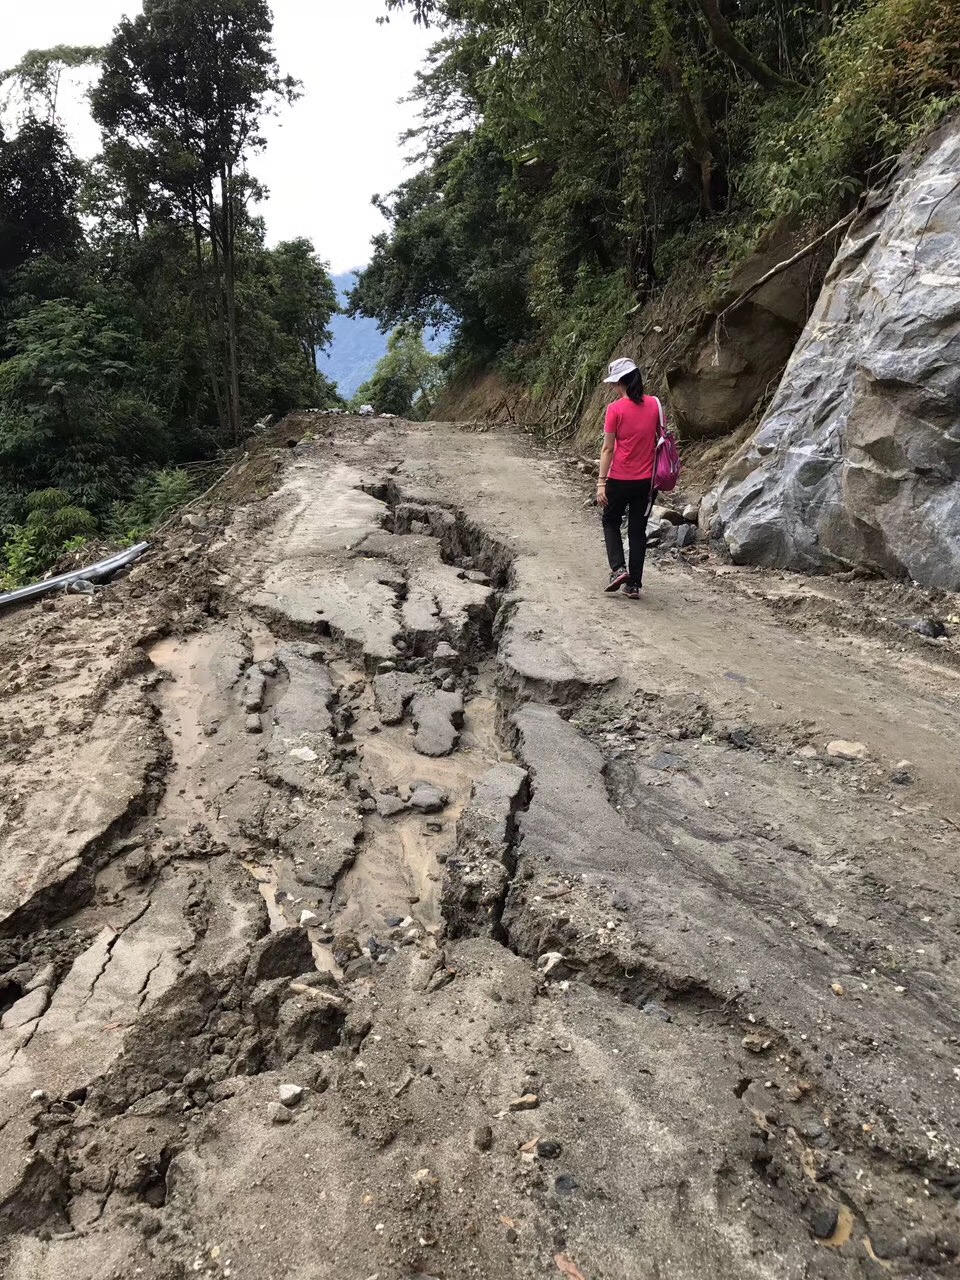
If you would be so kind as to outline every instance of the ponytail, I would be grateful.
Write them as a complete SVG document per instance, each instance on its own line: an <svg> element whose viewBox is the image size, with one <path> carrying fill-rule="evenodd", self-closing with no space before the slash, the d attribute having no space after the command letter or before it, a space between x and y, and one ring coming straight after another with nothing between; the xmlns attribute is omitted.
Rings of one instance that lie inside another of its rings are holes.
<svg viewBox="0 0 960 1280"><path fill-rule="evenodd" d="M620 385L628 397L635 403L640 404L644 399L644 389L642 375L638 368L623 376L620 381Z"/></svg>

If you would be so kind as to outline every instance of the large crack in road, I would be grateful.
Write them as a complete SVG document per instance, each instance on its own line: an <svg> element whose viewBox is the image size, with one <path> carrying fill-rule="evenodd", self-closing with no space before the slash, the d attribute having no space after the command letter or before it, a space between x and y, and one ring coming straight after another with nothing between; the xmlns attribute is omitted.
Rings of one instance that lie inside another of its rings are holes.
<svg viewBox="0 0 960 1280"><path fill-rule="evenodd" d="M0 1258L9 1277L402 1277L773 1278L949 1275L959 1257L957 851L935 766L912 804L895 802L884 772L885 707L867 707L876 673L794 636L751 605L655 577L652 591L684 596L686 610L649 619L588 590L590 563L576 503L557 471L506 437L344 422L289 454L275 494L183 534L109 596L20 615L16 669L27 675L23 646L44 635L61 678L21 681L8 775L18 783L0 830L7 883L0 957ZM825 703L812 669L830 679L843 728L877 729L874 760L835 767L810 747ZM916 662L890 693L933 736L957 725L950 670L919 680ZM705 631L701 673L683 635L696 608ZM724 652L725 607L741 628Z"/></svg>

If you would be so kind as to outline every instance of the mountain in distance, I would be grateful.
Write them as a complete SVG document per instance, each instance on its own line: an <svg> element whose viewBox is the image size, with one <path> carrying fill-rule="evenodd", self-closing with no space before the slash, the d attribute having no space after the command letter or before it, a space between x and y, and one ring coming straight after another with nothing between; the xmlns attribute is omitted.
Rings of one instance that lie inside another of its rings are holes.
<svg viewBox="0 0 960 1280"><path fill-rule="evenodd" d="M377 365L387 350L388 335L381 332L375 319L361 316L352 317L340 314L333 317L330 326L333 335L331 344L320 356L320 371L336 383L340 394L348 401L359 387L371 377ZM341 305L345 304L347 297L355 282L357 271L351 271L332 277ZM425 335L426 346L433 352L441 351L449 339L445 332Z"/></svg>

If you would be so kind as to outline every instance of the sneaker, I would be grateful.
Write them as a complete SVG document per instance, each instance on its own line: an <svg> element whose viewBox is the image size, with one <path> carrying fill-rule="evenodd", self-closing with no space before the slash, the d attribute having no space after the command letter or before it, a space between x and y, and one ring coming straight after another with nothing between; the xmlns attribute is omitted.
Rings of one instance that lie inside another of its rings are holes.
<svg viewBox="0 0 960 1280"><path fill-rule="evenodd" d="M640 599L640 587L629 581L627 581L622 588L622 594L628 598L633 599Z"/></svg>
<svg viewBox="0 0 960 1280"><path fill-rule="evenodd" d="M630 579L626 567L621 567L611 573L608 584L605 588L605 592L614 592Z"/></svg>

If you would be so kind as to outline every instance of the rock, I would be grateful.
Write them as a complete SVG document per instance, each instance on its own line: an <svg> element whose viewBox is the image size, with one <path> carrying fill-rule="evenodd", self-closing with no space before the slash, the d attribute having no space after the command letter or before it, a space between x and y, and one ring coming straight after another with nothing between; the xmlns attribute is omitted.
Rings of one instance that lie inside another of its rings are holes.
<svg viewBox="0 0 960 1280"><path fill-rule="evenodd" d="M315 966L310 940L305 930L298 927L291 927L269 935L253 945L246 972L248 981L259 982L283 977L292 978L310 972Z"/></svg>
<svg viewBox="0 0 960 1280"><path fill-rule="evenodd" d="M742 1046L753 1053L758 1054L768 1051L772 1046L772 1041L756 1033L749 1033L742 1038L741 1042Z"/></svg>
<svg viewBox="0 0 960 1280"><path fill-rule="evenodd" d="M332 954L337 965L344 968L353 960L359 957L361 953L359 941L354 933L346 931L335 936L332 945Z"/></svg>
<svg viewBox="0 0 960 1280"><path fill-rule="evenodd" d="M280 1103L276 1102L272 1102L268 1104L267 1111L270 1121L276 1125L284 1125L292 1122L293 1117L289 1109Z"/></svg>
<svg viewBox="0 0 960 1280"><path fill-rule="evenodd" d="M265 677L270 678L276 677L278 670L276 662L272 660L265 660L258 665L261 672Z"/></svg>
<svg viewBox="0 0 960 1280"><path fill-rule="evenodd" d="M889 774L891 783L898 785L909 785L915 780L907 768L897 767Z"/></svg>
<svg viewBox="0 0 960 1280"><path fill-rule="evenodd" d="M289 753L290 757L302 763L314 763L319 759L318 754L309 747L304 746L291 749Z"/></svg>
<svg viewBox="0 0 960 1280"><path fill-rule="evenodd" d="M947 630L943 623L936 618L928 617L920 619L913 619L897 620L896 625L900 628L914 632L922 636L933 639L939 639L947 636Z"/></svg>
<svg viewBox="0 0 960 1280"><path fill-rule="evenodd" d="M679 548L683 548L694 545L696 543L698 535L696 526L692 524L682 524L676 529L675 536L675 545Z"/></svg>
<svg viewBox="0 0 960 1280"><path fill-rule="evenodd" d="M344 966L343 975L344 981L351 981L362 978L369 977L374 971L374 962L371 957L361 955Z"/></svg>
<svg viewBox="0 0 960 1280"><path fill-rule="evenodd" d="M291 1083L285 1083L280 1085L279 1090L279 1098L280 1102L285 1108L292 1109L299 1105L304 1095L305 1090L302 1086Z"/></svg>
<svg viewBox="0 0 960 1280"><path fill-rule="evenodd" d="M753 745L753 740L749 730L741 727L737 727L729 731L727 735L728 741L736 748L742 750L750 749Z"/></svg>
<svg viewBox="0 0 960 1280"><path fill-rule="evenodd" d="M699 513L700 509L699 504L688 504L683 508L682 515L684 521L693 524L697 524L699 519Z"/></svg>
<svg viewBox="0 0 960 1280"><path fill-rule="evenodd" d="M457 687L455 679L451 676L443 680L441 687L443 691L450 693L456 692Z"/></svg>
<svg viewBox="0 0 960 1280"><path fill-rule="evenodd" d="M262 710L266 687L266 678L260 669L255 667L250 670L248 674L243 697L243 704L246 712L258 712Z"/></svg>
<svg viewBox="0 0 960 1280"><path fill-rule="evenodd" d="M467 570L463 573L466 580L479 585L490 585L490 580L489 575L477 570Z"/></svg>
<svg viewBox="0 0 960 1280"><path fill-rule="evenodd" d="M320 917L314 912L309 910L305 910L300 913L299 924L302 927L312 927L320 924Z"/></svg>
<svg viewBox="0 0 960 1280"><path fill-rule="evenodd" d="M437 645L434 651L434 662L439 665L448 667L455 670L460 665L460 656L457 651L447 641L440 641Z"/></svg>
<svg viewBox="0 0 960 1280"><path fill-rule="evenodd" d="M562 1153L562 1147L560 1143L552 1140L541 1139L537 1142L536 1151L537 1156L542 1159L557 1159Z"/></svg>
<svg viewBox="0 0 960 1280"><path fill-rule="evenodd" d="M831 983L831 989L834 994L839 997L843 997L845 993L845 989L842 984L838 982Z"/></svg>
<svg viewBox="0 0 960 1280"><path fill-rule="evenodd" d="M124 861L124 873L127 878L134 881L142 881L147 879L154 873L155 863L151 854L145 849L137 849L130 853Z"/></svg>
<svg viewBox="0 0 960 1280"><path fill-rule="evenodd" d="M404 811L407 807L406 803L397 796L380 793L375 796L376 810L382 818L390 818Z"/></svg>
<svg viewBox="0 0 960 1280"><path fill-rule="evenodd" d="M672 1016L665 1007L654 1001L646 1001L641 1008L642 1013L648 1016L654 1017L666 1023L672 1023Z"/></svg>
<svg viewBox="0 0 960 1280"><path fill-rule="evenodd" d="M462 693L431 690L416 694L412 700L411 711L415 729L414 746L416 751L423 755L436 758L450 754L456 747L463 722L464 707Z"/></svg>
<svg viewBox="0 0 960 1280"><path fill-rule="evenodd" d="M374 680L374 692L377 710L383 723L389 725L401 722L408 704L415 694L424 688L423 678L411 673L392 670L386 673L377 675Z"/></svg>
<svg viewBox="0 0 960 1280"><path fill-rule="evenodd" d="M244 723L245 731L249 734L260 734L262 731L262 725L260 715L256 713L251 713L246 715Z"/></svg>
<svg viewBox="0 0 960 1280"><path fill-rule="evenodd" d="M516 1112L537 1109L540 1104L538 1095L531 1093L527 1093L510 1101L507 1108L512 1112Z"/></svg>
<svg viewBox="0 0 960 1280"><path fill-rule="evenodd" d="M960 187L951 187L945 176L960 170L960 126L955 122L943 130L918 162L908 158L890 183L891 198L868 208L843 243L778 389L753 439L729 461L712 496L724 537L734 561L797 569L845 569L858 564L895 576L907 576L924 587L956 590L960 584L960 487L957 483L956 405L960 396L960 363L956 358L956 280L960 263Z"/></svg>
<svg viewBox="0 0 960 1280"><path fill-rule="evenodd" d="M829 757L848 761L862 761L868 758L868 749L863 743L840 740L833 740L827 744L826 750Z"/></svg>
<svg viewBox="0 0 960 1280"><path fill-rule="evenodd" d="M827 1205L816 1210L813 1214L811 1220L811 1228L815 1236L819 1239L827 1239L835 1233L838 1222L838 1210L832 1206Z"/></svg>
<svg viewBox="0 0 960 1280"><path fill-rule="evenodd" d="M424 813L432 813L441 811L447 803L447 796L437 788L429 784L417 783L410 797L408 803L410 807Z"/></svg>
<svg viewBox="0 0 960 1280"><path fill-rule="evenodd" d="M579 1188L579 1184L572 1174L561 1174L555 1178L554 1183L555 1192L560 1195L567 1195L571 1194Z"/></svg>
<svg viewBox="0 0 960 1280"><path fill-rule="evenodd" d="M381 675L391 673L396 671L397 667L395 662L388 660L386 660L379 663L377 667L377 674Z"/></svg>

